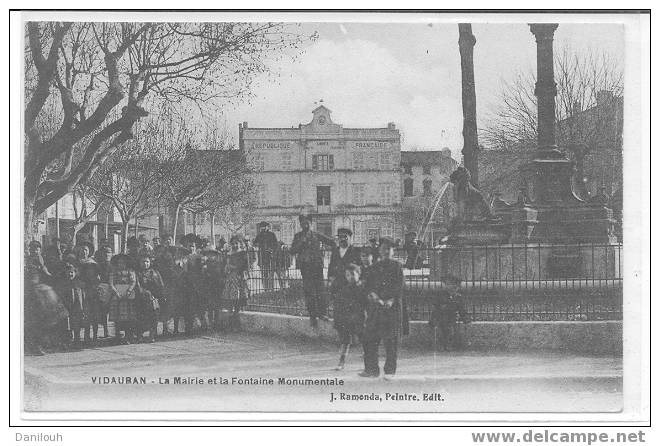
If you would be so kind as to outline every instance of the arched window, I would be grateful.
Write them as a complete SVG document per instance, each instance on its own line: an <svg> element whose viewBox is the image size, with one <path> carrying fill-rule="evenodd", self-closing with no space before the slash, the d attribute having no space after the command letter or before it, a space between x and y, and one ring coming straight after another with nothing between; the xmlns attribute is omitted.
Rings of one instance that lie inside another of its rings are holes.
<svg viewBox="0 0 660 446"><path fill-rule="evenodd" d="M413 187L414 183L412 178L405 178L403 184L404 182L404 197L412 197L413 195Z"/></svg>
<svg viewBox="0 0 660 446"><path fill-rule="evenodd" d="M423 193L425 196L433 194L432 193L432 180L429 178L425 178L427 179L423 180Z"/></svg>

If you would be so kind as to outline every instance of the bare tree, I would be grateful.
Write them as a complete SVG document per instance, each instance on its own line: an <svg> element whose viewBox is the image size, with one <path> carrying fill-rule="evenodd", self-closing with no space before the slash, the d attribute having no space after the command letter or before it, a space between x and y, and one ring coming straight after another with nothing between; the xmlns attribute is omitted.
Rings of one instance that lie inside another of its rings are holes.
<svg viewBox="0 0 660 446"><path fill-rule="evenodd" d="M88 184L78 184L74 189L72 193L73 221L72 228L71 240L75 243L79 231L85 227L85 225L98 215L98 213L102 208L106 207L109 202L105 197L94 194Z"/></svg>
<svg viewBox="0 0 660 446"><path fill-rule="evenodd" d="M302 36L288 31L287 25L268 23L78 23L28 22L26 29L26 79L24 120L26 141L24 165L24 211L26 233L32 232L34 216L40 214L82 182L88 181L113 153L133 137L133 125L166 102L178 104L191 103L203 108L220 100L239 98L248 93L254 75L267 71L269 57L279 57L291 48L296 49L303 40ZM45 114L50 121L50 126L40 125ZM54 110L57 119L53 120L45 110ZM52 169L59 162L61 168Z"/></svg>
<svg viewBox="0 0 660 446"><path fill-rule="evenodd" d="M616 147L621 141L622 117L618 111L616 102L621 100L623 93L623 72L617 60L607 54L577 53L564 46L555 56L555 79L557 86L557 93L555 110L557 127L557 145L567 150L567 155L575 161L577 178L584 178L584 161L586 156L601 147ZM537 135L537 102L534 94L535 77L533 73L519 72L513 81L504 84L500 98L488 120L488 125L481 130L481 139L489 148L508 149L535 148ZM583 182L578 182L581 194L585 194Z"/></svg>
<svg viewBox="0 0 660 446"><path fill-rule="evenodd" d="M174 218L173 237L176 237L179 213L183 210L188 210L194 214L201 213L208 213L214 221L215 213L222 208L241 201L247 195L251 194L253 187L244 152L225 146L225 141L217 140L217 144L209 143L202 149L187 145L184 152L170 159L165 163L161 180L161 186L166 202L174 209Z"/></svg>
<svg viewBox="0 0 660 446"><path fill-rule="evenodd" d="M96 196L111 203L118 213L122 221L121 251L125 252L130 221L138 219L153 213L160 195L159 181L162 175L162 169L161 160L164 155L160 141L156 136L157 121L152 120L144 131L138 132L125 149L117 151L104 162L96 171L93 177L86 183Z"/></svg>

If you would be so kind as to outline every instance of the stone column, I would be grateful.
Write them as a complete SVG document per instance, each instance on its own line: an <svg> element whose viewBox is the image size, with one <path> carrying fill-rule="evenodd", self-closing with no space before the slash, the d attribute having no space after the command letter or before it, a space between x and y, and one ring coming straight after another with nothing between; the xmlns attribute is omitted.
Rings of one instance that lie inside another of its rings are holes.
<svg viewBox="0 0 660 446"><path fill-rule="evenodd" d="M476 100L473 57L473 49L476 42L476 39L472 33L471 24L459 23L459 49L461 61L462 89L463 131L464 144L462 151L464 164L470 173L471 177L471 182L474 186L478 186L478 153L479 149L477 132L476 111Z"/></svg>
<svg viewBox="0 0 660 446"><path fill-rule="evenodd" d="M539 152L545 152L556 150L555 127L555 97L557 92L554 78L553 55L553 41L554 33L559 24L530 24L530 29L536 38L537 48L537 81L535 87L535 94L537 98L538 110L537 138Z"/></svg>

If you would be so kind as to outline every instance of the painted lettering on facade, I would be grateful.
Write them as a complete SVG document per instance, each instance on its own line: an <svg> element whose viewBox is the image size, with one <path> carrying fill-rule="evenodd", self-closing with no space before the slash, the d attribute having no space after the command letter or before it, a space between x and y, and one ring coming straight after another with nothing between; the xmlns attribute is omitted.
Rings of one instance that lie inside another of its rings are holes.
<svg viewBox="0 0 660 446"><path fill-rule="evenodd" d="M289 142L255 142L251 145L253 149L290 149L291 147L291 143Z"/></svg>
<svg viewBox="0 0 660 446"><path fill-rule="evenodd" d="M389 148L389 144L388 142L378 141L368 141L364 142L355 142L354 145L355 148L363 148L378 149Z"/></svg>

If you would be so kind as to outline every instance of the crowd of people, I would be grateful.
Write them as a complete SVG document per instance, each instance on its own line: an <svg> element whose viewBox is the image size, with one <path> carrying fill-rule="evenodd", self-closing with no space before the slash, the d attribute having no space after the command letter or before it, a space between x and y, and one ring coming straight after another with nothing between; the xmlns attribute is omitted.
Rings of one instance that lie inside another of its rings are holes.
<svg viewBox="0 0 660 446"><path fill-rule="evenodd" d="M239 314L246 302L248 292L245 276L250 259L242 237L235 235L221 251L202 247L197 237L184 237L181 246L174 246L172 237L165 237L163 243L156 237L151 244L145 237L128 239L126 253L114 253L111 246L101 243L97 252L91 243L83 242L67 249L58 239L43 251L39 241L29 242L25 265L26 350L34 354L43 354L45 348L56 349L76 349L97 344L102 329L103 338L109 338L108 321L114 322L113 339L119 343L154 342L156 337L216 328L227 330L237 329L240 323ZM159 321L163 326L159 332Z"/></svg>
<svg viewBox="0 0 660 446"><path fill-rule="evenodd" d="M221 242L218 250L211 249L197 236L185 236L179 245L174 245L173 237L154 238L151 243L143 236L127 240L126 253L114 253L112 247L102 241L96 251L91 243L83 242L69 249L58 240L44 250L38 241L29 242L25 265L25 340L28 353L43 354L45 349L76 349L97 344L102 329L103 338L109 338L108 322L113 321L112 340L117 343L154 342L156 338L210 329L235 330L240 329L240 313L250 295L247 279L251 263L259 264L264 291L273 289L276 275L281 289L285 288L292 257L302 278L302 288L311 326L317 328L320 321L329 321L328 304L325 300L324 253L327 248L332 251L327 269L327 281L332 301L333 324L338 334L340 349L338 370L343 369L351 346L361 342L364 350L364 370L361 375L367 377L379 376L378 351L380 342L384 343L386 358L383 371L387 377L396 373L399 338L408 333L408 310L403 294L404 280L402 263L394 259L395 241L384 237L362 248L352 245L352 230L339 227L336 239L311 230L311 217L302 214L299 219L302 230L295 234L289 250L279 241L266 221L259 224L259 232L252 244L241 236L232 236L228 244ZM449 343L454 334L452 327L464 314L455 298L458 294L457 282L448 280L446 289L438 294L430 322ZM416 249L405 261L415 267L419 257Z"/></svg>

